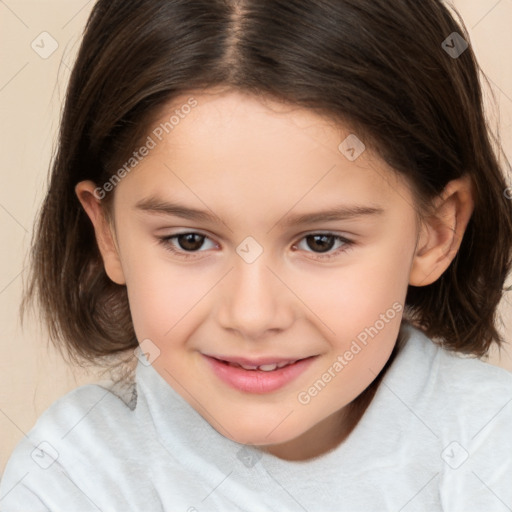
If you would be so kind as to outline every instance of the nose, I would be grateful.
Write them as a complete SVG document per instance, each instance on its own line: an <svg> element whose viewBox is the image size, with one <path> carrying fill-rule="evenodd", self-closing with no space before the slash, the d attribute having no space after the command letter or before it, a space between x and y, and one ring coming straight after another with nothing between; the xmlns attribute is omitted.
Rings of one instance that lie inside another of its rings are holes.
<svg viewBox="0 0 512 512"><path fill-rule="evenodd" d="M222 328L233 332L247 340L258 340L286 329L293 323L294 313L293 294L283 281L285 281L268 263L263 254L254 262L248 263L241 258L235 262L235 267L228 275L222 284L220 292L221 298L218 305L218 321Z"/></svg>

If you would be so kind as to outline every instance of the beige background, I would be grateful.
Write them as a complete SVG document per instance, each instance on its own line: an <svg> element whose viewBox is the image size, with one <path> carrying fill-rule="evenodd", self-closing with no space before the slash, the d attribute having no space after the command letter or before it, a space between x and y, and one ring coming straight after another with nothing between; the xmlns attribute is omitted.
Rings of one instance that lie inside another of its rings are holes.
<svg viewBox="0 0 512 512"><path fill-rule="evenodd" d="M0 105L2 120L0 136L1 153L0 223L3 242L0 257L0 321L2 326L0 344L2 355L0 362L0 469L1 472L13 447L32 426L39 415L57 398L78 385L96 380L95 374L71 368L48 345L43 331L32 319L22 332L18 318L22 281L26 268L26 257L34 216L43 196L48 167L67 81L82 29L93 4L91 0L34 1L0 0ZM512 69L510 55L512 48L512 0L459 0L454 3L460 11L469 30L474 50L491 82L497 101L497 108L489 111L489 116L499 127L507 155L512 159ZM502 304L505 320L503 328L506 338L512 342L512 300L509 296ZM490 361L512 370L512 348L500 358L495 352ZM43 58L31 47L32 41L40 53L51 50L50 36L39 35L47 31L58 44L56 51L47 58Z"/></svg>

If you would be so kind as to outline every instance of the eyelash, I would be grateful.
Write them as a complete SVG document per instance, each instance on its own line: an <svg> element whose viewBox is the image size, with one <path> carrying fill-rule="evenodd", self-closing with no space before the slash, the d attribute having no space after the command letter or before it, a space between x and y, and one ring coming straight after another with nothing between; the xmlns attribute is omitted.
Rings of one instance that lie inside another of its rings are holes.
<svg viewBox="0 0 512 512"><path fill-rule="evenodd" d="M336 257L345 252L351 249L355 242L339 235L328 232L314 232L303 236L299 241L299 242L310 236L323 236L334 237L335 240L343 243L343 245L332 253L317 253L310 251L305 251L316 255L313 259L324 261L331 258ZM207 236L197 232L184 232L182 233L178 233L174 235L163 237L157 237L160 244L167 250L181 258L186 259L197 258L196 253L205 251L197 251L187 252L183 250L177 250L170 241L184 235L192 235L190 234L198 235L205 238L205 240L210 239Z"/></svg>

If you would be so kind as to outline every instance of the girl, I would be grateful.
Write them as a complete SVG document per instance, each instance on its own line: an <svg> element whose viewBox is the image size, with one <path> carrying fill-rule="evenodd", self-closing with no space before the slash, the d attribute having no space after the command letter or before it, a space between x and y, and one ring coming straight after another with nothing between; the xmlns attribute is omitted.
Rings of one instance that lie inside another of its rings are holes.
<svg viewBox="0 0 512 512"><path fill-rule="evenodd" d="M426 511L498 511L512 508L512 375L477 358L502 341L496 327L496 310L511 263L512 208L484 117L478 67L466 32L440 0L257 0L99 0L92 11L69 85L57 152L34 240L32 277L26 297L39 303L54 341L74 358L131 368L116 385L83 385L54 403L13 451L0 486L1 511Z"/></svg>

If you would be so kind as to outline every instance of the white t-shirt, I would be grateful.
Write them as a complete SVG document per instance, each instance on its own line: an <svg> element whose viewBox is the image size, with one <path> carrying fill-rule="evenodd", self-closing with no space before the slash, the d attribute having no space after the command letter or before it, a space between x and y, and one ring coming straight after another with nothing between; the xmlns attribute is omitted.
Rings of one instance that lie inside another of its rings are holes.
<svg viewBox="0 0 512 512"><path fill-rule="evenodd" d="M0 484L0 511L5 512L130 512L200 512L204 511L347 512L436 512L506 512L512 510L512 374L488 363L446 352L410 325L402 326L408 340L385 375L371 404L350 436L332 451L306 462L285 461L251 447L242 446L222 436L167 384L152 366L137 362L135 398L127 403L101 385L80 386L51 405L13 451Z"/></svg>

